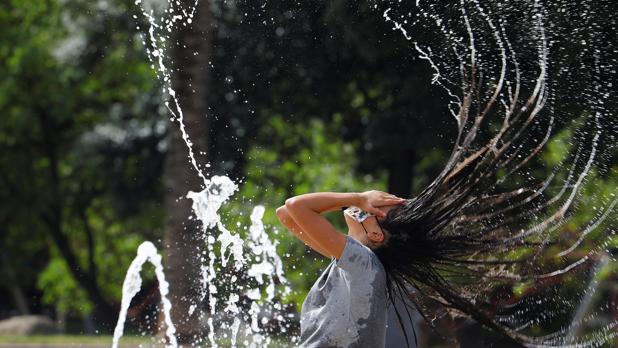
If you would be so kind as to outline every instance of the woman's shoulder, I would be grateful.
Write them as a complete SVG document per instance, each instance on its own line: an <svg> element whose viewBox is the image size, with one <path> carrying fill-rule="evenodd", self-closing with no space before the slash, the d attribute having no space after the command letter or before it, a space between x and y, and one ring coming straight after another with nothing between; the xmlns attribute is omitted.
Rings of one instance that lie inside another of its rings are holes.
<svg viewBox="0 0 618 348"><path fill-rule="evenodd" d="M367 272L378 273L382 277L385 273L383 266L376 254L371 249L349 235L346 238L346 243L342 254L339 260L333 258L335 266L336 266L350 272Z"/></svg>

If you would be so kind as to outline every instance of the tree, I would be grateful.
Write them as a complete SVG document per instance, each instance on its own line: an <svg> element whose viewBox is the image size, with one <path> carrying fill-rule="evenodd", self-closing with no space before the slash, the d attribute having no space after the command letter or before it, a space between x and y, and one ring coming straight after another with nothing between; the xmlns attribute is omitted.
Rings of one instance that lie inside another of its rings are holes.
<svg viewBox="0 0 618 348"><path fill-rule="evenodd" d="M190 191L201 191L204 187L200 177L188 159L188 150L179 127L175 123L169 124L164 172L166 222L165 229L166 274L170 283L170 294L172 305L172 317L177 329L179 342L197 342L203 330L203 305L195 302L200 299L202 253L205 247L200 225L196 219L188 220L191 210L191 201L187 198L177 199L185 196ZM170 56L172 63L172 88L176 91L184 116L183 122L186 129L199 167L205 165L208 157L204 155L208 149L210 125L207 102L208 98L208 88L210 41L210 18L208 1L198 1L196 12L192 25L180 26L173 32ZM194 1L181 1L183 7L190 7Z"/></svg>
<svg viewBox="0 0 618 348"><path fill-rule="evenodd" d="M16 295L22 287L30 292L38 286L44 303L52 305L58 313L92 316L100 330L110 329L117 318L116 304L120 296L119 289L125 270L114 266L131 258L138 241L134 236L156 224L147 202L157 195L156 176L143 174L141 163L152 165L146 172L156 173L160 155L156 146L162 135L156 131L156 121L144 120L139 114L157 115L152 73L145 62L145 55L131 45L131 29L122 29L127 17L126 12L104 15L85 21L90 7L70 2L61 6L57 1L39 2L12 1L0 4L1 28L0 72L5 78L0 83L0 139L2 172L0 176L2 247L6 252L1 268L21 270L13 291ZM143 214L150 218L137 224L140 229L119 234L119 224L129 228L135 220L140 220ZM73 40L78 40L80 49L68 49ZM108 27L120 28L115 31L106 31ZM77 33L70 31L85 26Z"/></svg>

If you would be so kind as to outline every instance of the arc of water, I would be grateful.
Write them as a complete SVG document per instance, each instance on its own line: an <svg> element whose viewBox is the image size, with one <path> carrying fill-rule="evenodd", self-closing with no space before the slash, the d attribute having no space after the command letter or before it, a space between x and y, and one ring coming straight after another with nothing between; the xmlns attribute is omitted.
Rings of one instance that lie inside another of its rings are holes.
<svg viewBox="0 0 618 348"><path fill-rule="evenodd" d="M112 348L117 348L120 338L123 334L126 317L128 309L133 298L140 290L142 283L140 272L144 263L149 262L155 266L155 273L159 284L159 288L165 319L165 323L167 327L166 334L168 341L166 346L174 348L178 346L175 334L176 330L170 316L171 304L167 297L169 290L169 284L165 279L163 268L161 260L161 256L157 251L156 247L150 242L146 241L141 244L138 248L137 255L130 265L127 274L123 283L121 308L117 324L114 331Z"/></svg>

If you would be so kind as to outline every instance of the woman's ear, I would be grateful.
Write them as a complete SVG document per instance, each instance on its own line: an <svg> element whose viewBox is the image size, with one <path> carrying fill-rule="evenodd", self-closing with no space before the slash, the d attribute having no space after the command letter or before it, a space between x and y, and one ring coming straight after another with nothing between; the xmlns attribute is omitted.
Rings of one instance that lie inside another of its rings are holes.
<svg viewBox="0 0 618 348"><path fill-rule="evenodd" d="M383 233L380 231L371 230L367 235L369 239L371 242L380 244L380 243L384 242L385 237Z"/></svg>

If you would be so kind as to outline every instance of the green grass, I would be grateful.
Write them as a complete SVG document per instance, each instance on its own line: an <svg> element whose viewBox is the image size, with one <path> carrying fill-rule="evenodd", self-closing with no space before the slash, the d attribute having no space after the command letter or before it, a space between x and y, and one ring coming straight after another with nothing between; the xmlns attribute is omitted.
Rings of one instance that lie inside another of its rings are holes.
<svg viewBox="0 0 618 348"><path fill-rule="evenodd" d="M112 342L112 335L97 335L93 336L85 335L58 335L36 336L6 336L0 335L0 344L15 343L33 345L40 344L69 345L104 345L111 346ZM121 339L121 346L125 344L136 346L140 344L144 344L149 346L153 343L150 337L123 336Z"/></svg>
<svg viewBox="0 0 618 348"><path fill-rule="evenodd" d="M8 344L20 344L20 345L37 347L41 345L56 347L78 347L82 346L89 347L111 347L112 339L112 335L97 335L93 336L83 335L59 335L37 336L4 336L0 335L0 347L9 347ZM137 347L141 344L144 347L164 347L164 344L154 337L148 336L144 337L136 336L123 336L120 341L119 347ZM269 347L274 348L285 348L290 347L290 343L282 339L274 339ZM217 341L221 347L231 347L229 339L221 339Z"/></svg>

